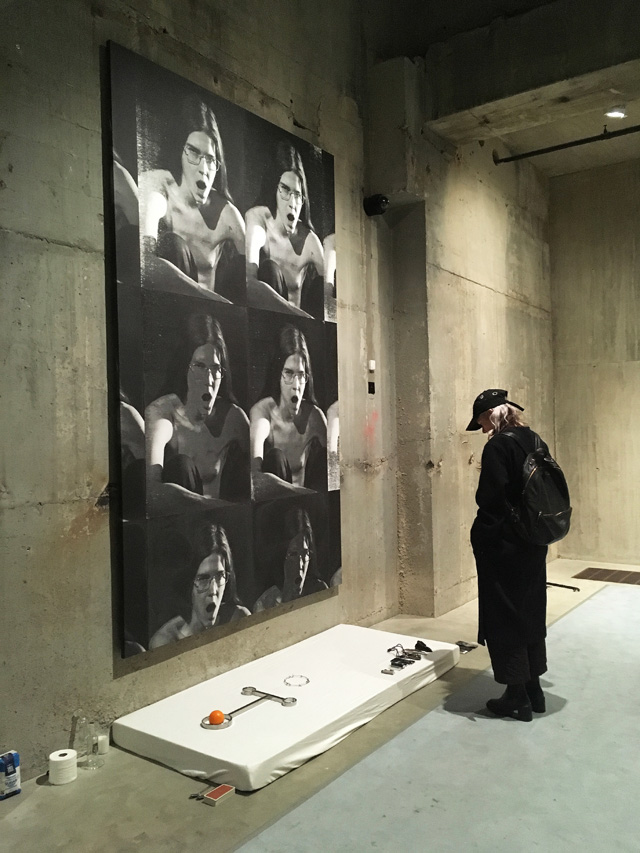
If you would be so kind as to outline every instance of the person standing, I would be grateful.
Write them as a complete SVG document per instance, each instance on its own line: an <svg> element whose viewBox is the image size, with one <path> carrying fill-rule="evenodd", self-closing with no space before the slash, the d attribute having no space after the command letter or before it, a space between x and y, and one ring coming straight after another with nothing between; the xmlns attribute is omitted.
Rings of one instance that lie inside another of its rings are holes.
<svg viewBox="0 0 640 853"><path fill-rule="evenodd" d="M478 578L479 623L478 642L487 645L496 682L507 686L503 696L487 701L487 708L497 716L531 721L533 712L545 712L545 697L538 678L547 671L546 648L546 562L547 546L530 544L518 538L510 527L508 504L517 505L522 485L522 468L527 453L535 450L537 435L521 420L522 407L507 399L508 391L500 389L489 389L482 392L473 402L473 416L466 430L482 430L489 438L482 454L481 471L476 496L477 514L471 529L471 540Z"/></svg>

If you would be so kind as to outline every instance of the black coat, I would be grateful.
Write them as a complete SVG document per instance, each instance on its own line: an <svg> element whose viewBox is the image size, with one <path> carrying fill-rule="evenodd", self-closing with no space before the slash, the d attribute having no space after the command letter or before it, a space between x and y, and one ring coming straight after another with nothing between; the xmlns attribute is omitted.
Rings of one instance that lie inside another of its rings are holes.
<svg viewBox="0 0 640 853"><path fill-rule="evenodd" d="M471 530L471 541L475 558L478 577L479 624L478 642L483 643L519 644L535 642L546 637L546 561L547 547L530 545L519 540L511 531L508 523L506 501L516 504L522 481L522 469L525 453L514 439L499 432L487 442L482 455L481 472L476 497L478 512ZM533 451L535 433L527 427L516 427L520 440Z"/></svg>

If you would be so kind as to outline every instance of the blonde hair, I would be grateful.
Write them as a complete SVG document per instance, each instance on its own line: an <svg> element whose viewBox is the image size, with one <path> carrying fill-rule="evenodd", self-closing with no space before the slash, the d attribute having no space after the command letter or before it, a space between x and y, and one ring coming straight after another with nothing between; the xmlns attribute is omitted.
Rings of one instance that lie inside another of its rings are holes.
<svg viewBox="0 0 640 853"><path fill-rule="evenodd" d="M521 412L512 405L505 403L490 410L489 419L493 427L489 437L490 438L507 428L514 427L528 426L521 416Z"/></svg>

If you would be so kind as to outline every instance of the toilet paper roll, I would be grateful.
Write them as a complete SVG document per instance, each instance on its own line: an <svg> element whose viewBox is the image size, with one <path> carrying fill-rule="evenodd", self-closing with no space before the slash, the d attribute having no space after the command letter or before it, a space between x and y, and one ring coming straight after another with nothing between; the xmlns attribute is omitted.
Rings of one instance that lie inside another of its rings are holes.
<svg viewBox="0 0 640 853"><path fill-rule="evenodd" d="M73 781L77 778L77 752L73 749L65 749L52 752L49 756L49 780L51 784L56 785L66 784Z"/></svg>

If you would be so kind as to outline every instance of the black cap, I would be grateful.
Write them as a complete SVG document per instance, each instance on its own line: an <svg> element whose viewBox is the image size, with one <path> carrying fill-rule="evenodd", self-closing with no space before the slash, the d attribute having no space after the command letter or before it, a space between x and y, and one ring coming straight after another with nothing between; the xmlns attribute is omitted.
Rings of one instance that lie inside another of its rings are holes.
<svg viewBox="0 0 640 853"><path fill-rule="evenodd" d="M473 404L473 417L466 429L468 431L481 429L480 424L476 421L479 415L488 410L508 403L521 411L524 411L523 407L507 399L508 391L501 389L487 389L480 394L475 400Z"/></svg>

